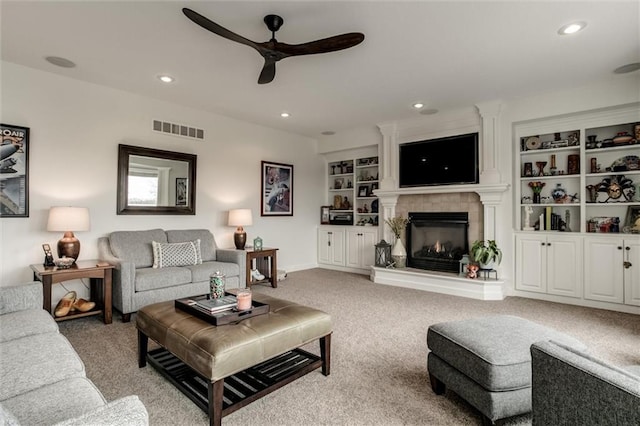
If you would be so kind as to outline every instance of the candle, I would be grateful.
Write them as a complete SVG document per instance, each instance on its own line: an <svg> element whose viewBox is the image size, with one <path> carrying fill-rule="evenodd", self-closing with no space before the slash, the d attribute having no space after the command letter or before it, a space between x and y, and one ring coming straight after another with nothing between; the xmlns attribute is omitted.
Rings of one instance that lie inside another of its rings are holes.
<svg viewBox="0 0 640 426"><path fill-rule="evenodd" d="M237 300L237 309L242 311L251 309L252 305L252 295L250 289L243 289L239 290L236 296Z"/></svg>

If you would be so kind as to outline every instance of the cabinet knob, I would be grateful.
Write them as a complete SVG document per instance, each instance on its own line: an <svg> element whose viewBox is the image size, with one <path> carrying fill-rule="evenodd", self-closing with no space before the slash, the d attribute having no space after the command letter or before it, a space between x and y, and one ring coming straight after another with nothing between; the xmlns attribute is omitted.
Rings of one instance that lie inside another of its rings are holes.
<svg viewBox="0 0 640 426"><path fill-rule="evenodd" d="M542 242L541 245L544 246L545 246L545 242Z"/></svg>
<svg viewBox="0 0 640 426"><path fill-rule="evenodd" d="M632 265L632 263L628 261L624 261L626 262L623 262L623 265L625 269L629 269Z"/></svg>
<svg viewBox="0 0 640 426"><path fill-rule="evenodd" d="M626 245L625 250L630 251L631 248L628 246L627 247Z"/></svg>
<svg viewBox="0 0 640 426"><path fill-rule="evenodd" d="M617 248L618 250L622 250L622 246L618 246Z"/></svg>
<svg viewBox="0 0 640 426"><path fill-rule="evenodd" d="M547 246L551 246L551 243L547 243Z"/></svg>

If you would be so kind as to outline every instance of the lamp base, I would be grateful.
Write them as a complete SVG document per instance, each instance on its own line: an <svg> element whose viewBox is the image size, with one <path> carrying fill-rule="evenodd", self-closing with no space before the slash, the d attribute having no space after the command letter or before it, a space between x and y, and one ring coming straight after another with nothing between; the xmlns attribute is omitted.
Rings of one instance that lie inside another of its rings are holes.
<svg viewBox="0 0 640 426"><path fill-rule="evenodd" d="M234 242L236 249L240 250L244 250L246 244L247 236L246 232L240 232L236 231L234 234Z"/></svg>
<svg viewBox="0 0 640 426"><path fill-rule="evenodd" d="M58 258L66 257L71 258L77 260L80 252L80 243L78 239L74 236L73 232L68 231L64 234L63 238L58 241L57 246Z"/></svg>

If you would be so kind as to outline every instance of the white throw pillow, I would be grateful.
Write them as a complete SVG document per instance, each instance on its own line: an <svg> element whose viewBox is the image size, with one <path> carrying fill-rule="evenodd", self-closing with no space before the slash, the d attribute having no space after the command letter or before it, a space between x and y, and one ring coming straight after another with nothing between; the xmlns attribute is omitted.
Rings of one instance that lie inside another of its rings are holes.
<svg viewBox="0 0 640 426"><path fill-rule="evenodd" d="M160 243L152 241L153 256L154 258L153 268L159 268L175 266L182 266L202 264L202 259L200 247L200 239L196 239L198 240L178 243Z"/></svg>

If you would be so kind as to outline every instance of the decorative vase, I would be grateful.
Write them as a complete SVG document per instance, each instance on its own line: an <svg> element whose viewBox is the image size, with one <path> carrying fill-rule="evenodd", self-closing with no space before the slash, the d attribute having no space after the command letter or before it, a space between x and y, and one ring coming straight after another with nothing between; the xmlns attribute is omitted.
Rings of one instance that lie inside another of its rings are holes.
<svg viewBox="0 0 640 426"><path fill-rule="evenodd" d="M396 268L406 268L406 261L407 253L405 248L400 238L396 238L396 241L392 250L391 256L394 262Z"/></svg>
<svg viewBox="0 0 640 426"><path fill-rule="evenodd" d="M556 186L556 188L552 190L551 195L555 202L556 203L563 203L567 195L566 191L563 187L562 189L562 184L558 183Z"/></svg>
<svg viewBox="0 0 640 426"><path fill-rule="evenodd" d="M536 204L540 204L541 200L541 194L539 193L534 192L533 195L533 203Z"/></svg>

